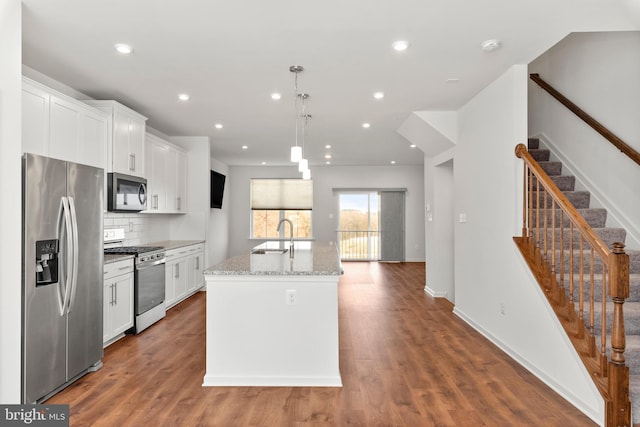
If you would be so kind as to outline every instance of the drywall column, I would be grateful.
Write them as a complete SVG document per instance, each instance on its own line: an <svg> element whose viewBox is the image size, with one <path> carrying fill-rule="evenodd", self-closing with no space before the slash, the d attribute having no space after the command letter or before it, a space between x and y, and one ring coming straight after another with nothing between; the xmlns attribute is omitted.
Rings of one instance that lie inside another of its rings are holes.
<svg viewBox="0 0 640 427"><path fill-rule="evenodd" d="M21 329L16 325L21 325L21 208L21 193L19 185L21 181L21 21L21 2L17 0L3 0L0 4L0 201L0 234L1 238L0 253L0 404L20 403L20 379Z"/></svg>

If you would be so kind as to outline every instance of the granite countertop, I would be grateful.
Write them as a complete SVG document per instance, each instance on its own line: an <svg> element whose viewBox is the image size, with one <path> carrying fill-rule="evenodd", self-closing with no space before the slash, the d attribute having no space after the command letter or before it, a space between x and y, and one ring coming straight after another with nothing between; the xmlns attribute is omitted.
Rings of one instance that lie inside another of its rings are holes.
<svg viewBox="0 0 640 427"><path fill-rule="evenodd" d="M204 240L169 240L167 241L161 241L143 244L138 246L161 246L166 250L170 250L188 246L197 244L204 243ZM135 255L129 254L120 254L110 255L104 254L104 264L107 264L127 259L133 259Z"/></svg>
<svg viewBox="0 0 640 427"><path fill-rule="evenodd" d="M104 264L107 264L128 259L133 259L135 255L127 254L123 254L109 255L105 254L104 257Z"/></svg>
<svg viewBox="0 0 640 427"><path fill-rule="evenodd" d="M204 275L326 275L341 275L343 271L336 246L331 242L312 241L295 241L294 246L294 256L292 260L288 251L283 253L269 251L281 248L288 248L289 241L274 241L264 243L243 254L230 258L204 271ZM251 253L257 249L266 249L267 253L257 254Z"/></svg>
<svg viewBox="0 0 640 427"><path fill-rule="evenodd" d="M196 244L204 243L204 240L168 240L164 241L159 241L155 242L147 243L141 246L161 246L166 250L170 250L188 246Z"/></svg>

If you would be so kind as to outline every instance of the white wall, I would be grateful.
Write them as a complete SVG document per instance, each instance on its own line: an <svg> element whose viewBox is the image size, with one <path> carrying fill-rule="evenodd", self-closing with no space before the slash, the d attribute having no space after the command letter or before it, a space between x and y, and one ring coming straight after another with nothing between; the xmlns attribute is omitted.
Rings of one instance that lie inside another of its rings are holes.
<svg viewBox="0 0 640 427"><path fill-rule="evenodd" d="M435 297L443 297L455 304L454 249L454 197L455 192L453 184L454 168L454 162L453 157L456 149L451 149L433 158L425 158L425 178L426 200L425 204L426 258L426 282L425 291Z"/></svg>
<svg viewBox="0 0 640 427"><path fill-rule="evenodd" d="M209 209L209 218L208 216L209 225L207 239L208 256L206 265L211 266L221 262L225 259L229 257L230 231L231 216L229 212L236 195L230 188L233 179L229 174L229 168L226 164L211 158L211 169L226 176L225 187L223 195L222 209ZM209 194L207 197L207 203L209 203Z"/></svg>
<svg viewBox="0 0 640 427"><path fill-rule="evenodd" d="M338 224L338 200L332 188L407 188L406 199L406 231L405 252L407 261L424 261L424 193L423 170L422 165L410 166L317 166L311 168L314 190L313 231L316 240L335 241ZM230 208L235 214L230 220L229 255L236 255L254 246L256 242L250 240L249 182L251 178L299 178L300 174L295 167L248 167L232 166L230 170L229 189L233 195Z"/></svg>
<svg viewBox="0 0 640 427"><path fill-rule="evenodd" d="M512 239L521 231L522 163L515 157L514 146L527 140L527 66L519 65L513 67L476 96L458 111L459 129L455 157L454 182L454 215L467 214L467 223L455 222L455 312L588 415L600 422L603 418L603 401L536 282L524 262Z"/></svg>
<svg viewBox="0 0 640 427"><path fill-rule="evenodd" d="M640 32L605 32L601 33L573 33L560 42L530 65L529 72L536 73L636 150L640 152L640 79ZM553 152L565 165L592 193L597 205L602 205L608 209L608 226L623 226L628 232L627 246L640 250L640 222L637 215L640 210L640 198L637 191L637 184L640 180L640 166L634 163L607 141L535 84L529 82L531 119L529 123L531 135L541 135Z"/></svg>
<svg viewBox="0 0 640 427"><path fill-rule="evenodd" d="M21 175L21 2L17 0L3 0L0 4L0 201L0 306L0 404L14 404L20 402L21 342L21 210L21 193L20 189Z"/></svg>

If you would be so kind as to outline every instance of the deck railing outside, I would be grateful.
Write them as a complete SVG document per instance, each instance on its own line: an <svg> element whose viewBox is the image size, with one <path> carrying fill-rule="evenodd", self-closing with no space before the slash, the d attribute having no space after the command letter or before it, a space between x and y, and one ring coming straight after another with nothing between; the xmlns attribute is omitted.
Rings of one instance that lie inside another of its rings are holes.
<svg viewBox="0 0 640 427"><path fill-rule="evenodd" d="M337 230L337 238L341 260L378 260L380 257L380 232L367 230Z"/></svg>

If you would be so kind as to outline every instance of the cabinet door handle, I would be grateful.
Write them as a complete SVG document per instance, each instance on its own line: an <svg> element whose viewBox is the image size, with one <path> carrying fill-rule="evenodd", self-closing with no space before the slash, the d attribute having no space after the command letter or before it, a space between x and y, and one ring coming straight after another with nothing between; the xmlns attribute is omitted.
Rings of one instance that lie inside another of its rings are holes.
<svg viewBox="0 0 640 427"><path fill-rule="evenodd" d="M129 158L129 168L131 171L135 171L136 170L135 159L135 153L130 153Z"/></svg>
<svg viewBox="0 0 640 427"><path fill-rule="evenodd" d="M115 284L112 283L110 286L111 290L111 298L110 305L114 305L114 290Z"/></svg>
<svg viewBox="0 0 640 427"><path fill-rule="evenodd" d="M117 270L126 270L130 268L130 266L123 266L125 267L121 267Z"/></svg>
<svg viewBox="0 0 640 427"><path fill-rule="evenodd" d="M158 194L156 194L152 197L154 197L154 209L156 209L157 210L159 206L159 198Z"/></svg>
<svg viewBox="0 0 640 427"><path fill-rule="evenodd" d="M117 283L114 283L114 305L117 305Z"/></svg>
<svg viewBox="0 0 640 427"><path fill-rule="evenodd" d="M174 278L179 278L180 276L180 268L179 270L180 264L175 264L174 269Z"/></svg>
<svg viewBox="0 0 640 427"><path fill-rule="evenodd" d="M196 257L196 268L195 266L196 270L198 270L200 269L200 258L198 257Z"/></svg>
<svg viewBox="0 0 640 427"><path fill-rule="evenodd" d="M177 206L177 210L181 210L181 197L177 197L176 204Z"/></svg>

